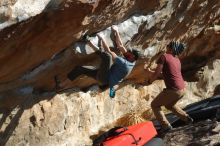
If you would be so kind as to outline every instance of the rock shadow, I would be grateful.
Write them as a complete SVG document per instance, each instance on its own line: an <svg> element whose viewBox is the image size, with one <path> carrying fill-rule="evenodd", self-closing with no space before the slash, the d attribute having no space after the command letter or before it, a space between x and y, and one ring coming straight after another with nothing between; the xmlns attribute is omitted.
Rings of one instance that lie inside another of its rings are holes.
<svg viewBox="0 0 220 146"><path fill-rule="evenodd" d="M2 116L0 120L0 130L1 128L0 137L0 144L1 146L6 145L9 139L13 134L14 131L19 123L19 121L22 115L26 109L30 109L31 108L37 103L38 103L43 100L49 100L53 98L56 94L53 92L49 93L45 93L41 95L33 95L33 94L22 98L19 102L19 103L17 102L9 108L5 107L2 108L0 112L1 112ZM3 125L6 124L4 130L3 129ZM9 121L11 122L8 122Z"/></svg>

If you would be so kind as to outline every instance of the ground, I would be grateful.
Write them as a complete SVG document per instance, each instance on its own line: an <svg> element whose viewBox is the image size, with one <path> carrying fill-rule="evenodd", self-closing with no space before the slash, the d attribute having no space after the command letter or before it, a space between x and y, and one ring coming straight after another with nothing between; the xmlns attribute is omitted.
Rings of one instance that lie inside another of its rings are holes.
<svg viewBox="0 0 220 146"><path fill-rule="evenodd" d="M219 122L215 120L204 120L206 121L202 121L181 127L175 128L166 134L165 134L163 138L165 143L165 146L220 146L220 122Z"/></svg>

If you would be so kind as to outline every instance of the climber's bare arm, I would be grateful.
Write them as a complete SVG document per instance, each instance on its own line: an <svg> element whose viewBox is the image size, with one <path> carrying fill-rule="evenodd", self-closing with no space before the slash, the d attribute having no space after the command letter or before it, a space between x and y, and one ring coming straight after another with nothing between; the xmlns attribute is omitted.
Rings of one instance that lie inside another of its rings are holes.
<svg viewBox="0 0 220 146"><path fill-rule="evenodd" d="M103 37L98 34L99 35L97 35L100 40L101 40L104 50L111 54L113 62L117 56L113 51L111 51L109 47Z"/></svg>
<svg viewBox="0 0 220 146"><path fill-rule="evenodd" d="M115 27L111 27L114 34L116 38L116 41L115 39L117 47L121 52L123 54L127 52L127 50L124 46L122 42L121 38L118 31Z"/></svg>

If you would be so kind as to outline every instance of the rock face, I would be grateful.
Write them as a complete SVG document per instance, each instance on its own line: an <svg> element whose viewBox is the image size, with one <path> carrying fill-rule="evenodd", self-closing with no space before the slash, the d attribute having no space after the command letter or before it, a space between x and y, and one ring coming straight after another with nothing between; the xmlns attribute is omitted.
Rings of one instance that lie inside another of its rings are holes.
<svg viewBox="0 0 220 146"><path fill-rule="evenodd" d="M140 121L153 118L149 103L164 87L163 81L157 80L153 85L143 86L139 84L150 78L150 74L144 70L143 65L153 68L155 61L170 40L179 40L187 45L181 58L184 77L186 81L188 91L186 97L178 103L182 107L188 104L219 93L220 79L220 27L220 0L204 0L200 1L190 0L162 0L158 1L132 0L58 0L38 0L34 1L14 0L2 0L0 4L0 86L1 130L0 145L70 145L77 146L90 145L94 136L106 128L116 125L128 125ZM92 40L96 45L98 41L94 34L98 33L103 35L111 47L115 45L111 33L110 25L118 26L122 40L127 48L134 47L138 49L145 55L145 59L139 60L131 74L127 77L126 81L120 84L120 88L117 92L115 99L109 99L107 90L100 93L94 85L96 81L87 77L80 77L67 85L74 88L57 95L53 92L55 87L54 76L58 77L60 81L66 80L66 74L74 67L80 65L98 65L101 61L86 44L79 39L86 32L92 36ZM79 89L89 88L85 93ZM137 120L130 121L132 117Z"/></svg>

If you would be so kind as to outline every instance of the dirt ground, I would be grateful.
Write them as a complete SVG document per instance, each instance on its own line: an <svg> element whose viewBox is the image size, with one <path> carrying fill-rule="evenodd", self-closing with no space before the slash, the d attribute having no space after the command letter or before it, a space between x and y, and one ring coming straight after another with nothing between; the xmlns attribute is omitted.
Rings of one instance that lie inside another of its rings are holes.
<svg viewBox="0 0 220 146"><path fill-rule="evenodd" d="M163 138L165 143L165 146L220 146L220 122L219 122L215 120L204 120L206 121L202 121L188 125L181 127L175 128L169 132L165 134Z"/></svg>

